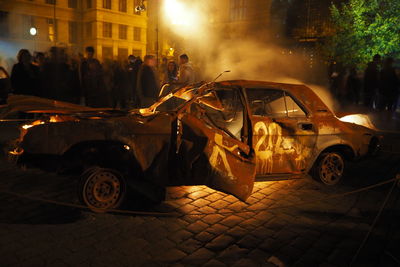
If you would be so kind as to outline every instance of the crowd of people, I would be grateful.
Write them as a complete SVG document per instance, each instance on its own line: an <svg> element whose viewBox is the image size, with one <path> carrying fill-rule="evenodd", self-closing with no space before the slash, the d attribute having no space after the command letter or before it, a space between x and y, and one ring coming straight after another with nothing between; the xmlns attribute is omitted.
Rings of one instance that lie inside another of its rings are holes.
<svg viewBox="0 0 400 267"><path fill-rule="evenodd" d="M372 61L368 63L364 73L360 73L354 68L341 68L331 71L330 77L331 79L331 91L342 104L356 104L354 105L362 104L367 108L371 110L387 111L392 112L396 110L399 96L399 92L400 80L397 72L394 66L394 60L391 56L384 59L378 54L374 56Z"/></svg>
<svg viewBox="0 0 400 267"><path fill-rule="evenodd" d="M103 63L96 59L94 48L89 46L85 50L85 55L68 56L64 49L59 47L52 47L48 54L37 52L33 57L27 49L21 49L17 56L17 62L13 67L10 75L0 65L0 105L5 104L8 94L29 95L74 103L96 108L118 108L125 109L147 107L156 101L162 94L166 94L175 88L186 86L195 82L195 71L186 54L180 55L178 62L163 57L159 66L154 55L146 55L142 60L139 56L129 55L128 59L118 60L105 59ZM363 73L358 72L356 68L337 68L330 70L330 88L333 94L344 105L353 104L357 105L362 104L369 109L396 111L399 94L399 79L394 66L394 59L389 57L382 60L381 55L375 55ZM164 84L168 84L166 90L160 91Z"/></svg>
<svg viewBox="0 0 400 267"><path fill-rule="evenodd" d="M69 57L63 48L53 46L46 57L45 53L37 52L33 57L27 49L21 49L17 56L17 63L13 66L10 76L4 68L0 67L0 104L5 104L8 94L28 95L79 104L97 108L118 108L125 109L147 107L156 101L160 94L161 85L169 84L167 92L179 87L185 86L195 82L195 75L194 70L186 54L180 55L178 64L174 60L168 61L167 57L162 59L162 64L158 67L156 57L152 55L147 55L142 59L138 56L130 55L127 59L117 61L106 59L102 64L95 56L95 51L93 47L86 47L85 56Z"/></svg>

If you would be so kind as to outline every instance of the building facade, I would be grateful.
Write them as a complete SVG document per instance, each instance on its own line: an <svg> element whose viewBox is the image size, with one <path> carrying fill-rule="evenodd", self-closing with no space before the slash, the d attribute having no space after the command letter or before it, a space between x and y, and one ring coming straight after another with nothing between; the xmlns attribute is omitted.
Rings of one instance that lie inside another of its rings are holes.
<svg viewBox="0 0 400 267"><path fill-rule="evenodd" d="M143 56L146 52L147 15L146 11L136 12L135 7L140 4L142 0L0 0L0 58L14 56L19 49L26 48L32 51L41 51L46 52L52 46L58 46L66 48L70 54L83 53L85 46L94 46L98 59L126 59L128 55Z"/></svg>

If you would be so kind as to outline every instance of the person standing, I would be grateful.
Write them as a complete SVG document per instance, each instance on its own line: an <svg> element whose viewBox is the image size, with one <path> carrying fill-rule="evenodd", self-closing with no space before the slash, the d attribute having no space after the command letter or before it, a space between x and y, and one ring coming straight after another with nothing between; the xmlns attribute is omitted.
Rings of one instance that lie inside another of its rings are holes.
<svg viewBox="0 0 400 267"><path fill-rule="evenodd" d="M147 107L151 105L158 99L159 87L159 83L155 68L157 64L155 57L152 55L145 55L143 63L139 70L138 76L137 87L137 93L140 107Z"/></svg>
<svg viewBox="0 0 400 267"><path fill-rule="evenodd" d="M192 84L195 82L195 75L194 70L190 62L189 63L189 58L186 54L182 54L179 58L179 65L178 80L176 84L182 87Z"/></svg>
<svg viewBox="0 0 400 267"><path fill-rule="evenodd" d="M380 109L390 111L388 112L395 111L398 97L399 93L399 79L393 66L394 59L390 57L384 61L384 64L380 74L380 91L379 91L381 99Z"/></svg>
<svg viewBox="0 0 400 267"><path fill-rule="evenodd" d="M96 108L105 107L109 106L109 101L106 88L105 89L103 78L103 72L102 67L100 63L94 56L95 51L93 47L89 46L85 48L86 54L86 58L82 61L81 68L81 75L83 96L85 99L86 105L92 107Z"/></svg>
<svg viewBox="0 0 400 267"><path fill-rule="evenodd" d="M74 73L68 63L68 58L66 54L64 49L59 47L52 47L50 50L50 56L48 60L44 63L41 69L41 81L43 88L43 94L42 96L50 99L74 103L78 102L77 101L77 96L79 92L79 87L76 87L76 83L79 77L74 78Z"/></svg>
<svg viewBox="0 0 400 267"><path fill-rule="evenodd" d="M6 104L8 96L8 95L10 92L10 88L11 88L9 75L5 69L1 66L0 67L0 105Z"/></svg>
<svg viewBox="0 0 400 267"><path fill-rule="evenodd" d="M13 66L11 74L11 84L14 94L28 95L37 96L41 95L40 89L39 70L40 69L36 66L31 63L32 57L30 53L27 49L21 49L17 56L18 63Z"/></svg>
<svg viewBox="0 0 400 267"><path fill-rule="evenodd" d="M128 62L127 69L128 74L129 86L131 91L130 93L132 102L134 107L138 107L137 85L137 83L139 70L143 62L142 61L140 57L135 57L134 55L130 55L128 58Z"/></svg>
<svg viewBox="0 0 400 267"><path fill-rule="evenodd" d="M375 99L375 97L378 91L379 85L380 68L381 60L381 56L378 54L373 57L373 61L368 63L367 67L364 74L364 104L366 107L373 108L373 104Z"/></svg>

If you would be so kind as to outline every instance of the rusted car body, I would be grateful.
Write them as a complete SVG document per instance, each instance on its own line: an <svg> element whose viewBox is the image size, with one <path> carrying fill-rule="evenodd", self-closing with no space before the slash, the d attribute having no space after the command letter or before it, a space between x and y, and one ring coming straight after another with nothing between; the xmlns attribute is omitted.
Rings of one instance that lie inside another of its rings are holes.
<svg viewBox="0 0 400 267"><path fill-rule="evenodd" d="M375 130L351 123L340 121L311 89L303 85L297 85L252 81L225 81L210 83L202 83L176 90L161 98L149 108L126 112L86 108L76 105L30 97L14 96L9 102L8 112L21 111L37 114L37 119L21 128L21 134L10 154L19 158L19 162L29 162L52 159L61 168L78 168L82 174L81 189L81 198L93 210L119 207L128 188L154 199L162 195L163 189L169 185L205 185L234 195L244 201L251 194L255 178L278 179L285 177L298 177L310 172L327 184L336 184L343 175L344 159L357 159L370 153L379 145Z"/></svg>

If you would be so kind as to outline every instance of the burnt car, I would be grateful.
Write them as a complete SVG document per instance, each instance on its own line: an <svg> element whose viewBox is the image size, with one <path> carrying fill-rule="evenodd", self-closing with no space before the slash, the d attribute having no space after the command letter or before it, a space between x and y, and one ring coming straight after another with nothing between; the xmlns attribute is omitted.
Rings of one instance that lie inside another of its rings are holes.
<svg viewBox="0 0 400 267"><path fill-rule="evenodd" d="M21 135L10 151L10 156L18 158L18 163L50 165L58 170L73 170L80 173L79 194L83 202L93 210L102 211L119 207L130 191L154 201L163 200L166 185L204 185L231 194L244 201L251 195L255 179L270 180L302 177L309 173L316 179L328 185L335 185L342 179L346 161L358 159L376 151L379 143L379 137L374 129L343 121L336 117L311 89L303 85L239 80L196 84L176 90L162 97L149 108L133 110L129 112L101 109L93 109L65 103L32 97L14 96L9 100L9 112L17 110L36 114L36 120L21 127Z"/></svg>

